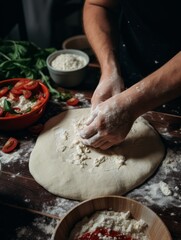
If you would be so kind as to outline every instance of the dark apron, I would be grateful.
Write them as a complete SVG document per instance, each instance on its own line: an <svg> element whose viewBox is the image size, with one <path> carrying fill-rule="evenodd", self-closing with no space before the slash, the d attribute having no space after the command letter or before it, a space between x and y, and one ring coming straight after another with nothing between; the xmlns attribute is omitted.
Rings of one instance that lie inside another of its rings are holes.
<svg viewBox="0 0 181 240"><path fill-rule="evenodd" d="M120 17L120 40L119 51L121 70L127 87L132 85L157 69L165 63L181 50L181 5L180 1L172 0L173 1L161 0L123 0Z"/></svg>

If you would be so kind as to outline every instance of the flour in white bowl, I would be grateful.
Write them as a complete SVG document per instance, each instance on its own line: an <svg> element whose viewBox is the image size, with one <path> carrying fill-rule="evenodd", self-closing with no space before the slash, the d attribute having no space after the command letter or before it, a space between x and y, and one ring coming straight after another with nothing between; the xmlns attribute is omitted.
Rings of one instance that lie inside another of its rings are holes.
<svg viewBox="0 0 181 240"><path fill-rule="evenodd" d="M86 59L82 56L81 56L74 54L70 54L66 53L68 54L61 54L59 55L52 61L51 66L56 70L64 70L62 71L76 70L81 68L85 66L86 64Z"/></svg>

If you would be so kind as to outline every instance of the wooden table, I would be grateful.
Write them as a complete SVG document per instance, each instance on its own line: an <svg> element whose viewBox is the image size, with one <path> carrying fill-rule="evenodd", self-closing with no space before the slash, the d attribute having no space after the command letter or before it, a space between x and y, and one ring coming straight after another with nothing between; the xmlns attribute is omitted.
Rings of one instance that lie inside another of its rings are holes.
<svg viewBox="0 0 181 240"><path fill-rule="evenodd" d="M29 240L51 239L52 234L56 226L62 217L74 206L79 202L58 197L48 192L37 183L30 174L28 168L28 163L30 154L36 142L37 136L32 134L27 130L14 133L0 133L0 149L3 145L10 135L19 139L20 143L19 149L10 154L3 154L0 150L0 157L2 164L2 168L0 176L0 239L5 240L18 239ZM124 196L132 198L146 205L156 212L167 226L174 240L181 240L181 185L180 181L181 173L181 142L181 118L163 114L156 112L148 112L145 116L154 126L160 133L167 148L167 154L162 164L153 176L143 184ZM84 94L81 103L79 107L85 107L89 105L90 98L99 78L99 69L90 69L84 85L71 92ZM51 117L59 113L66 108L65 104L49 100L44 116L39 121L45 123ZM165 181L169 186L172 192L172 196L164 196L159 188L159 181Z"/></svg>

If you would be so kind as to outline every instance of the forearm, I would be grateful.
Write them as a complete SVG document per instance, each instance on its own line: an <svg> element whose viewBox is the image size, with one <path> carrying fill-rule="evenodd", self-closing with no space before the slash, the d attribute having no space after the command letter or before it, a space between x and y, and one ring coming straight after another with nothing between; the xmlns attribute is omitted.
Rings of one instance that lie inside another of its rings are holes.
<svg viewBox="0 0 181 240"><path fill-rule="evenodd" d="M136 117L150 110L152 110L161 105L181 95L181 52L177 53L173 58L160 68L142 80L125 91L120 99L126 98L125 99L131 107ZM121 105L121 99L119 104Z"/></svg>
<svg viewBox="0 0 181 240"><path fill-rule="evenodd" d="M113 68L117 69L118 67L117 57L115 51L117 46L117 42L118 38L116 37L115 30L117 26L116 22L113 23L115 14L114 9L117 1L108 1L94 0L90 1L88 0L85 2L83 14L84 29L88 39L97 57L101 67L103 74L107 74Z"/></svg>

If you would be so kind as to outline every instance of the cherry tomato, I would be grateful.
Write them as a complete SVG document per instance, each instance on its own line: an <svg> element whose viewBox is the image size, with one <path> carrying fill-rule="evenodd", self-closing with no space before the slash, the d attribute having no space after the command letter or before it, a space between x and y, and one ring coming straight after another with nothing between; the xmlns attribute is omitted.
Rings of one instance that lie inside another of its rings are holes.
<svg viewBox="0 0 181 240"><path fill-rule="evenodd" d="M35 110L39 108L42 102L38 100L37 101L36 105L32 107L32 110Z"/></svg>
<svg viewBox="0 0 181 240"><path fill-rule="evenodd" d="M79 103L79 99L74 97L71 98L66 101L67 105L71 106L75 106Z"/></svg>
<svg viewBox="0 0 181 240"><path fill-rule="evenodd" d="M19 95L23 94L23 90L25 90L25 85L29 83L31 81L28 79L21 79L21 80L17 82L11 90L12 93L15 94Z"/></svg>
<svg viewBox="0 0 181 240"><path fill-rule="evenodd" d="M32 106L32 109L36 109L41 105L44 100L45 99L43 94L39 94L38 96L37 94L37 99L36 104L33 108Z"/></svg>
<svg viewBox="0 0 181 240"><path fill-rule="evenodd" d="M23 90L23 94L26 99L30 98L32 94L32 92L28 90Z"/></svg>
<svg viewBox="0 0 181 240"><path fill-rule="evenodd" d="M9 90L9 88L7 87L2 87L4 88L0 89L0 98L6 95L6 94Z"/></svg>
<svg viewBox="0 0 181 240"><path fill-rule="evenodd" d="M37 88L39 84L38 81L34 80L30 80L29 82L25 83L24 88L28 90L33 90Z"/></svg>
<svg viewBox="0 0 181 240"><path fill-rule="evenodd" d="M37 100L37 101L39 104L43 102L41 101L44 101L45 97L44 93L40 92L38 92L35 96Z"/></svg>
<svg viewBox="0 0 181 240"><path fill-rule="evenodd" d="M19 89L24 89L24 85L30 81L29 79L20 79L14 86L14 88Z"/></svg>
<svg viewBox="0 0 181 240"><path fill-rule="evenodd" d="M6 112L5 115L5 117L12 117L17 115L14 113Z"/></svg>
<svg viewBox="0 0 181 240"><path fill-rule="evenodd" d="M0 108L0 117L3 115L4 111L4 110L1 106Z"/></svg>
<svg viewBox="0 0 181 240"><path fill-rule="evenodd" d="M12 93L16 95L20 95L23 94L23 88L17 88L13 87L11 90L11 94Z"/></svg>
<svg viewBox="0 0 181 240"><path fill-rule="evenodd" d="M5 153L9 153L13 151L17 146L19 142L18 141L16 138L10 137L5 144L2 149L3 152Z"/></svg>

